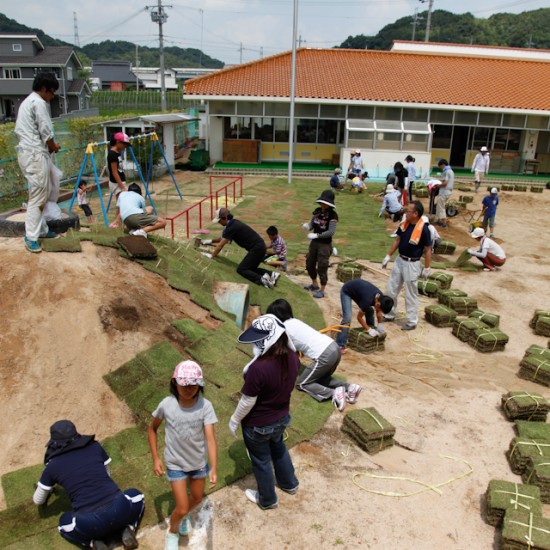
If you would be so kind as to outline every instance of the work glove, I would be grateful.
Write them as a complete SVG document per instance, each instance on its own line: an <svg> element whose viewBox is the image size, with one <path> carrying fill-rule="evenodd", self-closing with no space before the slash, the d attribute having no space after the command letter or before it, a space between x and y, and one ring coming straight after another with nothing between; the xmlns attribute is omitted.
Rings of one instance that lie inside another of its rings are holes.
<svg viewBox="0 0 550 550"><path fill-rule="evenodd" d="M303 223L302 225L302 229L307 230L311 229L310 228L310 227L309 223Z"/></svg>
<svg viewBox="0 0 550 550"><path fill-rule="evenodd" d="M468 248L467 251L470 255L474 255L475 251L471 248Z"/></svg>
<svg viewBox="0 0 550 550"><path fill-rule="evenodd" d="M233 437L237 438L237 432L239 425L239 423L234 420L233 415L230 419L229 424L229 429Z"/></svg>
<svg viewBox="0 0 550 550"><path fill-rule="evenodd" d="M385 269L390 261L391 260L391 256L390 255L386 255L382 263L382 268Z"/></svg>
<svg viewBox="0 0 550 550"><path fill-rule="evenodd" d="M424 267L421 272L421 275L422 279L427 280L431 272L431 269L428 267Z"/></svg>
<svg viewBox="0 0 550 550"><path fill-rule="evenodd" d="M337 256L338 254L337 248L335 247L333 247L332 250L332 255Z"/></svg>
<svg viewBox="0 0 550 550"><path fill-rule="evenodd" d="M373 337L377 337L380 336L379 332L373 328L370 328L368 331L369 336Z"/></svg>
<svg viewBox="0 0 550 550"><path fill-rule="evenodd" d="M318 234L317 233L310 232L307 236L308 239L313 240L318 238Z"/></svg>
<svg viewBox="0 0 550 550"><path fill-rule="evenodd" d="M213 259L211 258L213 257L211 253L205 252L200 253L205 257L209 259Z"/></svg>
<svg viewBox="0 0 550 550"><path fill-rule="evenodd" d="M382 217L383 213L383 211L380 211L378 215L378 217Z"/></svg>
<svg viewBox="0 0 550 550"><path fill-rule="evenodd" d="M378 323L377 328L378 333L381 335L385 333L384 325L380 323Z"/></svg>
<svg viewBox="0 0 550 550"><path fill-rule="evenodd" d="M204 239L206 240L201 240L201 244L204 245L208 245L212 244L212 240L210 239Z"/></svg>

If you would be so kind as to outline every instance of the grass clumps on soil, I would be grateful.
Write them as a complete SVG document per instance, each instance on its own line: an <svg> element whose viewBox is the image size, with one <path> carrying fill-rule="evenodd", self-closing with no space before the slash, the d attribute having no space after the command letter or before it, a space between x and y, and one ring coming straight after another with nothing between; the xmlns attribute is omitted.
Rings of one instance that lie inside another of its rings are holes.
<svg viewBox="0 0 550 550"><path fill-rule="evenodd" d="M519 437L523 438L541 440L550 440L550 425L545 422L539 422L524 420L515 420L515 428Z"/></svg>
<svg viewBox="0 0 550 550"><path fill-rule="evenodd" d="M501 399L501 405L506 417L510 420L526 420L531 421L546 422L547 415L550 410L550 403L541 394L524 391L513 391L503 395Z"/></svg>
<svg viewBox="0 0 550 550"><path fill-rule="evenodd" d="M550 550L550 520L544 518L533 513L516 510L510 510L506 514L503 524L502 535L502 550Z"/></svg>
<svg viewBox="0 0 550 550"><path fill-rule="evenodd" d="M519 484L506 481L496 480L490 480L485 497L485 514L487 523L495 527L500 526L507 511L521 509L532 513L538 516L542 516L542 506L540 498L540 490L537 486Z"/></svg>
<svg viewBox="0 0 550 550"><path fill-rule="evenodd" d="M344 418L342 426L342 431L346 434L361 448L370 454L374 454L394 445L395 427L382 416L376 409L371 407L350 412Z"/></svg>
<svg viewBox="0 0 550 550"><path fill-rule="evenodd" d="M434 304L425 307L425 319L431 324L437 327L448 327L452 326L457 316L457 312L446 306L438 304Z"/></svg>
<svg viewBox="0 0 550 550"><path fill-rule="evenodd" d="M41 239L41 245L44 251L49 252L81 252L81 247L80 240L74 230L70 229L66 234L53 239Z"/></svg>

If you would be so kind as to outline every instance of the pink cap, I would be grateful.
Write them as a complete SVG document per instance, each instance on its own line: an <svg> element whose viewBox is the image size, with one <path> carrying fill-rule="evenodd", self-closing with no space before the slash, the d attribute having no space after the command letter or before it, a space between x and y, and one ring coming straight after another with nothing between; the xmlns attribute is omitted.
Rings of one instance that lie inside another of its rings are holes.
<svg viewBox="0 0 550 550"><path fill-rule="evenodd" d="M188 386L195 385L204 386L204 380L201 368L196 362L188 360L179 363L175 368L172 378L176 380L177 384L181 386Z"/></svg>
<svg viewBox="0 0 550 550"><path fill-rule="evenodd" d="M126 133L122 132L118 132L113 135L115 140L126 144L130 144L129 136Z"/></svg>

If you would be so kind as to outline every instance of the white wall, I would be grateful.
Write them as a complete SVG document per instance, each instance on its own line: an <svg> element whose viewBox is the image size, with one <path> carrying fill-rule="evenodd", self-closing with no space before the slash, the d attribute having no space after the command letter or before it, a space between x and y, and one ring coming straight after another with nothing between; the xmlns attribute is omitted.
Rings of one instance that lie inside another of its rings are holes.
<svg viewBox="0 0 550 550"><path fill-rule="evenodd" d="M417 175L417 179L425 178L431 167L431 153L427 152L390 151L378 150L366 150L361 150L361 154L365 168L369 173L370 178L385 178L388 173L393 171L393 167L396 162L400 162L406 167L405 157L409 154L415 158L415 164ZM355 151L355 148L342 148L340 152L340 165L344 174L349 166L351 152Z"/></svg>
<svg viewBox="0 0 550 550"><path fill-rule="evenodd" d="M219 161L222 161L223 157L223 118L216 116L209 116L209 126L208 130L209 146L210 161L212 164Z"/></svg>

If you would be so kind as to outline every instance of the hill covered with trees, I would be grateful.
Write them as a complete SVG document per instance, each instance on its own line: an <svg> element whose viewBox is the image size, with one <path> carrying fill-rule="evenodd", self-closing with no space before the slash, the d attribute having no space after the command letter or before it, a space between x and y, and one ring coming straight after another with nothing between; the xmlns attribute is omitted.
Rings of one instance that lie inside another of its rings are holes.
<svg viewBox="0 0 550 550"><path fill-rule="evenodd" d="M433 10L432 15L430 37L430 42L456 43L526 48L550 49L550 26L548 22L550 15L550 8L536 9L518 14L502 13L495 14L486 19L476 18L471 13L457 14L442 10ZM374 36L368 36L361 34L349 37L336 48L343 48L389 50L394 40L412 40L414 16L406 16L384 27ZM425 37L427 11L418 14L415 36L415 40L423 41Z"/></svg>
<svg viewBox="0 0 550 550"><path fill-rule="evenodd" d="M94 43L79 47L51 37L38 28L31 28L5 16L0 12L0 32L9 33L29 33L36 34L42 43L46 46L70 46L74 47L84 65L90 65L93 60L119 60L129 61L135 64L136 45L126 41L114 41L108 40L98 43ZM203 53L197 48L165 47L165 66L170 67L190 67L223 68L224 63ZM159 66L159 49L145 46L138 46L140 66Z"/></svg>

